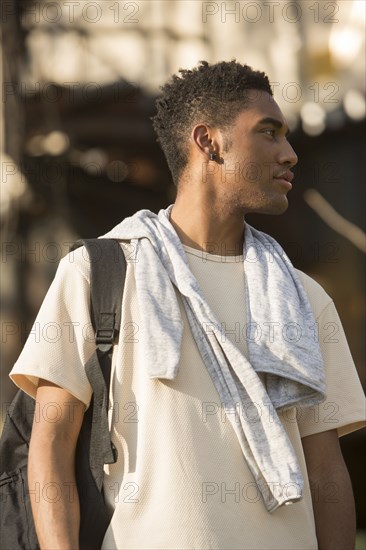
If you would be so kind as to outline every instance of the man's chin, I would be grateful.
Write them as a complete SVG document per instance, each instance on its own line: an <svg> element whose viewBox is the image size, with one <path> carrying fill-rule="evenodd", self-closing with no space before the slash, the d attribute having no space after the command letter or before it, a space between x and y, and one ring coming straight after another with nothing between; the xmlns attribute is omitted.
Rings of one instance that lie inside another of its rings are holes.
<svg viewBox="0 0 366 550"><path fill-rule="evenodd" d="M283 200L275 202L272 203L264 207L260 208L259 208L252 213L254 213L258 214L273 215L279 215L284 214L287 210L289 206L288 202L287 197L283 197Z"/></svg>
<svg viewBox="0 0 366 550"><path fill-rule="evenodd" d="M289 206L287 199L286 200L283 204L278 206L271 214L275 215L279 215L284 214L287 210Z"/></svg>

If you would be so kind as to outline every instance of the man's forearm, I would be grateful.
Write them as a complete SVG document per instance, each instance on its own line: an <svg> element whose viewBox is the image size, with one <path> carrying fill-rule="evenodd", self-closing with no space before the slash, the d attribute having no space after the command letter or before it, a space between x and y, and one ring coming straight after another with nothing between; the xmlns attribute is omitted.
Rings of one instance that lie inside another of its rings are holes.
<svg viewBox="0 0 366 550"><path fill-rule="evenodd" d="M356 526L354 498L350 478L346 466L334 470L330 470L317 478L311 480L311 484L313 504L319 550L354 550L355 546L355 534Z"/></svg>
<svg viewBox="0 0 366 550"><path fill-rule="evenodd" d="M80 513L79 502L72 462L65 454L62 448L57 446L51 447L35 437L31 444L29 455L28 477L32 509L38 539L42 550L77 550L79 546L79 535ZM39 451L44 448L44 452Z"/></svg>

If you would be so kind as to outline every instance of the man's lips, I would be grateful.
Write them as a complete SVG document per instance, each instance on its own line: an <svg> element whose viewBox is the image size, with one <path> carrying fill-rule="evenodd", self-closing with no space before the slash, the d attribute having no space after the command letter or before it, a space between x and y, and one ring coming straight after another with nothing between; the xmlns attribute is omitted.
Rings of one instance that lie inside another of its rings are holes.
<svg viewBox="0 0 366 550"><path fill-rule="evenodd" d="M284 172L280 172L276 175L274 177L277 181L283 184L288 190L292 190L292 185L291 183L294 177L294 173L289 170L288 170Z"/></svg>
<svg viewBox="0 0 366 550"><path fill-rule="evenodd" d="M284 179L291 183L294 177L294 173L292 171L288 170L284 171L281 171L274 175L274 177L280 179Z"/></svg>

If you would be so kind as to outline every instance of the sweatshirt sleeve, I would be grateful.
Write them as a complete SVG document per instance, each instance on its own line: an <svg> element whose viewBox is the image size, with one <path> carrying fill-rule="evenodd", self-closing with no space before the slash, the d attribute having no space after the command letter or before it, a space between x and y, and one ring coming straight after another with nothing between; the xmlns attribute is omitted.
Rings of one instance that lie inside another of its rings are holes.
<svg viewBox="0 0 366 550"><path fill-rule="evenodd" d="M34 398L40 377L58 385L69 392L88 406L90 402L92 391L85 373L85 364L95 350L94 335L89 312L90 298L89 271L89 262L85 249L80 248L62 258L54 279L47 293L21 353L10 374L11 378L16 385Z"/></svg>
<svg viewBox="0 0 366 550"><path fill-rule="evenodd" d="M366 425L366 410L365 397L340 319L334 304L330 302L321 313L317 319L320 347L324 361L326 377L326 397L325 401L316 406L298 410L300 432L302 437L330 430L337 429L339 438Z"/></svg>

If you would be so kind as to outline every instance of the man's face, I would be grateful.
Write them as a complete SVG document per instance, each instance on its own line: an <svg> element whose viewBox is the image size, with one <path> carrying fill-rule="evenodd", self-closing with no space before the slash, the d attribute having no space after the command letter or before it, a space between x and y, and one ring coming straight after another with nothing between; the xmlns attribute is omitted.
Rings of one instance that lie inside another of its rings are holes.
<svg viewBox="0 0 366 550"><path fill-rule="evenodd" d="M234 212L239 210L244 213L253 212L269 214L281 214L288 208L287 193L292 187L291 182L293 175L290 170L297 162L297 156L287 140L288 127L281 111L274 99L266 92L253 90L248 93L249 103L248 108L241 112L236 119L231 131L226 135L229 139L229 144L226 151L221 154L224 160L221 169L219 187L222 201L229 210Z"/></svg>

